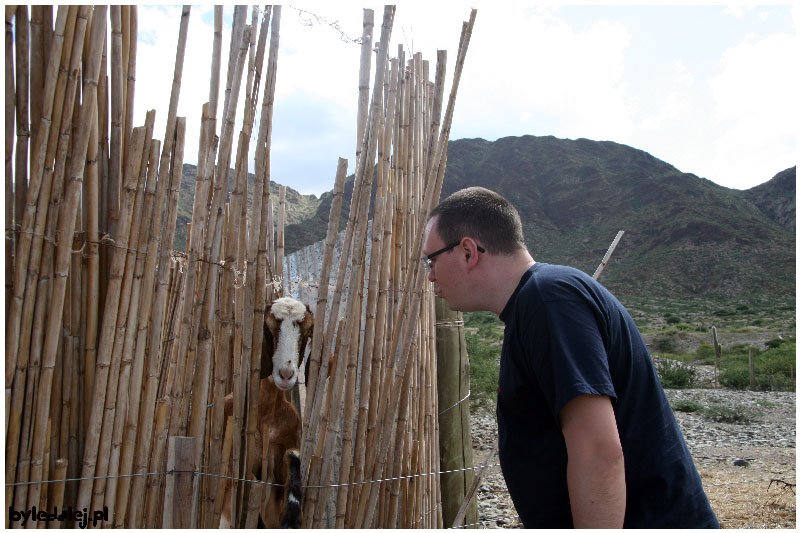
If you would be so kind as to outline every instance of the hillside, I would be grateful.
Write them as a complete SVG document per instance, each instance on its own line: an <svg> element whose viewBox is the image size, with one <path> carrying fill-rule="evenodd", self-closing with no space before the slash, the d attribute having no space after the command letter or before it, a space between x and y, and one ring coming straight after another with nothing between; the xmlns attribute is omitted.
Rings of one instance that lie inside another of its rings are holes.
<svg viewBox="0 0 800 533"><path fill-rule="evenodd" d="M197 170L195 165L184 164L179 197L178 213L176 225L174 248L180 251L185 251L187 222L191 222ZM316 214L320 205L320 200L313 195L303 195L287 186L286 198L287 204L287 224L296 225L310 218ZM279 197L279 184L271 180L270 191L276 211ZM251 172L248 176L247 202L251 205L254 182L254 176ZM233 189L233 169L229 174L229 190Z"/></svg>
<svg viewBox="0 0 800 533"><path fill-rule="evenodd" d="M522 217L528 247L537 260L571 265L592 273L618 230L627 230L602 280L618 294L659 297L764 298L772 296L793 299L795 288L795 168L785 170L766 183L747 191L728 189L691 174L684 173L645 152L618 143L527 136L502 138L492 143L478 138L451 141L442 196L466 186L481 185L500 192L516 205ZM286 227L287 252L324 238L330 206L330 192L322 196L316 213L301 224ZM346 207L353 184L349 183L346 192Z"/></svg>

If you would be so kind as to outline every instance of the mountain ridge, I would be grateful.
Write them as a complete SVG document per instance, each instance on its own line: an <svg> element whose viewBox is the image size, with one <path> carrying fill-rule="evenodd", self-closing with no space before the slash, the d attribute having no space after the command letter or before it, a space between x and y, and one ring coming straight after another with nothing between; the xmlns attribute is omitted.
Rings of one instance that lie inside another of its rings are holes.
<svg viewBox="0 0 800 533"><path fill-rule="evenodd" d="M570 265L592 273L618 230L627 230L603 276L603 282L618 293L664 293L679 297L703 293L715 297L758 296L768 294L795 295L795 167L782 171L764 184L745 191L730 189L678 169L644 151L610 141L568 140L549 137L521 136L488 141L479 138L450 141L442 197L466 186L484 186L505 195L520 211L528 247L537 260ZM287 253L323 239L330 208L330 193L324 193L315 216L286 228ZM348 208L353 181L346 186L344 205Z"/></svg>

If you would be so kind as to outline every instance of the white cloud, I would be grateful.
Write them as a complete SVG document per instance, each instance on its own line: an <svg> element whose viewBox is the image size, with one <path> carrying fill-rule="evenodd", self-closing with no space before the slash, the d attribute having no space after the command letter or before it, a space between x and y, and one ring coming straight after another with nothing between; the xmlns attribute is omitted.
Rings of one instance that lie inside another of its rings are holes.
<svg viewBox="0 0 800 533"><path fill-rule="evenodd" d="M724 8L723 13L724 15L731 16L738 19L742 19L746 13L753 9L753 6L747 5L738 4L734 5L729 5Z"/></svg>
<svg viewBox="0 0 800 533"><path fill-rule="evenodd" d="M723 174L729 174L733 187L748 188L768 179L775 173L791 165L793 161L786 161L784 155L796 145L797 125L800 116L797 98L800 80L796 66L800 60L797 37L786 34L776 34L756 42L746 41L725 51L722 59L721 72L708 80L714 100L714 116L718 124L723 125L724 131L713 144L713 163Z"/></svg>
<svg viewBox="0 0 800 533"><path fill-rule="evenodd" d="M791 164L776 154L785 143L796 144L794 126L798 118L797 90L798 38L778 33L758 33L758 27L775 24L777 16L759 22L758 13L737 8L726 11L727 28L743 26L736 15L752 23L740 35L749 39L729 49L716 64L706 55L727 38L708 31L709 48L699 43L691 56L664 53L688 49L673 42L660 43L661 33L647 31L652 22L633 8L629 19L611 8L608 16L591 19L559 7L488 3L478 1L478 15L459 90L451 138L482 137L492 140L502 136L527 134L617 141L646 150L680 168L737 187L751 186L746 181L724 181L734 175L760 181ZM361 36L362 4L317 4L302 7L326 17L307 27L297 9L283 7L273 138L274 178L304 192L321 192L331 188L337 158L354 154L359 45L342 41L333 24L352 39ZM139 46L135 124L142 124L147 108L157 109L156 137L163 138L180 18L180 7L139 7ZM401 42L408 56L419 50L435 75L437 48L449 51L445 95L449 95L462 21L469 17L469 4L403 3L397 7L390 52L394 57ZM212 38L212 6L193 6L178 114L187 117L186 161L196 160L202 103L207 102ZM230 27L224 26L221 92L225 83ZM374 41L379 39L383 7L375 5ZM648 69L637 68L644 50L648 50ZM796 6L790 13L797 29L798 13ZM232 8L224 7L229 21ZM665 57L673 63L660 65Z"/></svg>
<svg viewBox="0 0 800 533"><path fill-rule="evenodd" d="M673 66L671 80L671 89L663 100L655 101L656 95L651 95L647 100L649 113L637 125L639 132L654 132L663 129L666 122L678 119L686 120L691 105L689 94L694 84L693 76L682 61L678 60Z"/></svg>
<svg viewBox="0 0 800 533"><path fill-rule="evenodd" d="M624 55L631 38L629 32L621 25L601 20L580 31L572 27L552 9L508 9L491 10L481 13L474 32L459 100L471 111L458 116L459 130L489 138L493 136L531 134L622 140L628 139L633 130L631 111L623 78Z"/></svg>

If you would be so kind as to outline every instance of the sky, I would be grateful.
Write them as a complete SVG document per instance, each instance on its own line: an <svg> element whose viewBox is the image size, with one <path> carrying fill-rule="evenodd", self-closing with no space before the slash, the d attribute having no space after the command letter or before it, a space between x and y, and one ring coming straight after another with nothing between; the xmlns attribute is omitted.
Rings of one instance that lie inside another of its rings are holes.
<svg viewBox="0 0 800 533"><path fill-rule="evenodd" d="M397 5L390 51L395 57L398 44L430 61L432 78L438 49L448 50L446 95L449 91L462 24L474 6L478 11L456 103L450 139L481 138L492 141L502 137L529 135L617 142L645 151L681 170L730 188L748 189L797 164L800 81L800 8L789 5L647 5L640 3L607 6L586 1L584 5L453 1L445 3L402 2ZM282 10L271 160L271 179L305 194L319 195L332 189L339 156L350 160L349 174L355 167L357 91L363 7L375 10L374 42L378 40L384 5L338 2L284 5ZM147 109L157 109L155 137L163 138L174 64L181 10L180 6L139 6L134 124L142 125ZM196 163L202 104L208 100L213 26L213 6L192 6L178 115L187 117L185 163ZM223 59L227 58L233 5L224 6ZM226 67L222 64L223 91Z"/></svg>

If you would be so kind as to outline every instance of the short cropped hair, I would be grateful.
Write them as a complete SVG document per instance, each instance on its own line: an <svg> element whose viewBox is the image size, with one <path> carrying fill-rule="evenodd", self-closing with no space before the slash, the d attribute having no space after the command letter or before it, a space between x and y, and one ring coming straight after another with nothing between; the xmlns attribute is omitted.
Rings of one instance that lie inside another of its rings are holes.
<svg viewBox="0 0 800 533"><path fill-rule="evenodd" d="M438 234L447 246L466 237L470 237L476 240L490 253L496 255L509 255L526 248L519 214L512 204L500 194L481 187L470 187L455 192L439 203L430 213L430 218L438 216L436 227Z"/></svg>

